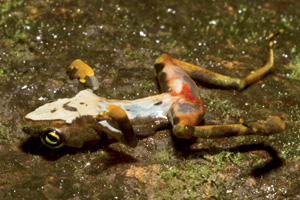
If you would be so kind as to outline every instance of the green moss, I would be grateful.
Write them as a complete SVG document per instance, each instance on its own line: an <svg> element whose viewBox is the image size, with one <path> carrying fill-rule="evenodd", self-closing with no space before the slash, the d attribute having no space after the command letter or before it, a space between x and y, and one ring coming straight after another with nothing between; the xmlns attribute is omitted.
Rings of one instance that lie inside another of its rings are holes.
<svg viewBox="0 0 300 200"><path fill-rule="evenodd" d="M11 139L10 134L12 132L11 129L6 122L0 122L0 139L9 140Z"/></svg>
<svg viewBox="0 0 300 200"><path fill-rule="evenodd" d="M223 170L225 165L227 161L231 160L232 153L227 152L214 156L208 155L204 158L213 161L208 165L204 165L197 161L185 160L181 161L179 165L173 166L166 165L162 168L158 182L156 190L160 190L156 194L155 198L160 199L176 199L177 197L181 199L209 198L234 198L233 194L226 194L226 187L224 184L223 176L220 176L219 172Z"/></svg>
<svg viewBox="0 0 300 200"><path fill-rule="evenodd" d="M21 77L22 75L22 73L15 70L13 70L10 74L11 77L14 78Z"/></svg>
<svg viewBox="0 0 300 200"><path fill-rule="evenodd" d="M147 90L153 90L155 87L155 83L151 80L142 80L142 84L141 82L142 86L142 89L149 91Z"/></svg>
<svg viewBox="0 0 300 200"><path fill-rule="evenodd" d="M299 55L298 53L290 63L289 68L291 71L292 72L288 77L292 79L299 78L300 78L300 52Z"/></svg>
<svg viewBox="0 0 300 200"><path fill-rule="evenodd" d="M170 150L169 150L165 148L159 151L153 156L154 160L154 161L162 163L167 163L171 158L171 154Z"/></svg>
<svg viewBox="0 0 300 200"><path fill-rule="evenodd" d="M0 78L5 78L6 77L6 73L5 73L4 69L0 69Z"/></svg>
<svg viewBox="0 0 300 200"><path fill-rule="evenodd" d="M217 113L218 115L217 117L223 120L221 122L231 124L233 123L231 119L229 119L233 116L246 116L247 112L246 110L238 108L236 106L231 99L227 99L223 100L219 98L216 97L212 99L207 103L205 104L207 112Z"/></svg>
<svg viewBox="0 0 300 200"><path fill-rule="evenodd" d="M119 72L115 69L109 69L108 71L108 75L113 78L116 78L118 76Z"/></svg>

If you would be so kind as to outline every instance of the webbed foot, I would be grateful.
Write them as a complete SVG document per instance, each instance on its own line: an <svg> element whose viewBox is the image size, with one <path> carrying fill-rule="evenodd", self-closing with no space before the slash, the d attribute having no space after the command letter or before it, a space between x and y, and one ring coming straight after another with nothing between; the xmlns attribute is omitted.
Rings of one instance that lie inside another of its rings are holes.
<svg viewBox="0 0 300 200"><path fill-rule="evenodd" d="M270 116L265 120L260 120L256 122L246 123L242 124L245 126L252 129L255 135L270 135L270 134L283 132L285 129L285 123L280 117L276 116Z"/></svg>
<svg viewBox="0 0 300 200"><path fill-rule="evenodd" d="M85 63L79 59L78 59L74 61L73 61L67 70L67 73L70 79L72 80L77 78L80 82L85 88L89 88L93 90L97 90L98 89L100 84L99 83L97 79L94 75L94 72L92 68Z"/></svg>

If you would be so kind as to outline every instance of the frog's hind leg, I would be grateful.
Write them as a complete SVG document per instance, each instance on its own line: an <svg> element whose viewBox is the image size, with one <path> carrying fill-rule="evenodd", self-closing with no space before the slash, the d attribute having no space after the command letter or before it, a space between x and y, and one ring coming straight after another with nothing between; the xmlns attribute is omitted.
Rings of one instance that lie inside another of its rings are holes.
<svg viewBox="0 0 300 200"><path fill-rule="evenodd" d="M83 88L88 88L94 90L94 91L98 89L100 84L99 83L97 79L94 75L94 72L92 68L85 63L79 59L73 61L67 70L67 74L68 74L70 79L72 80L76 78L78 79L80 83L85 87Z"/></svg>
<svg viewBox="0 0 300 200"><path fill-rule="evenodd" d="M274 66L274 60L273 49L272 49L274 42L273 42L275 37L283 32L283 28L276 33L274 35L273 33L268 36L267 47L268 55L268 59L266 64L262 67L252 72L244 78L234 78L216 73L210 71L182 61L177 60L165 54L164 54L156 60L155 64L163 63L167 61L172 63L180 67L186 71L193 79L197 80L214 85L229 88L236 89L240 90L253 83L261 79L267 74L269 73Z"/></svg>
<svg viewBox="0 0 300 200"><path fill-rule="evenodd" d="M235 136L250 135L255 135L268 136L268 135L281 132L285 130L285 122L280 119L279 117L275 116L270 116L265 120L260 120L256 122L245 123L235 124L211 125L203 126L192 126L182 125L177 127L179 133L180 132L189 130L191 137L205 138L207 139L210 138L219 138Z"/></svg>

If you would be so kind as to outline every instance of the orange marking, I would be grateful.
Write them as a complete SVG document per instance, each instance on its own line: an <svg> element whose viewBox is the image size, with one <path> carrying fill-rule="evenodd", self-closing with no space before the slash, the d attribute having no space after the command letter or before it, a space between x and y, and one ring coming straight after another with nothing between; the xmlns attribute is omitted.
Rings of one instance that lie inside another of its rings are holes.
<svg viewBox="0 0 300 200"><path fill-rule="evenodd" d="M110 111L114 109L120 109L120 107L112 104L107 104L106 107L107 110Z"/></svg>
<svg viewBox="0 0 300 200"><path fill-rule="evenodd" d="M203 102L192 94L190 91L190 88L188 84L183 83L183 85L181 91L178 93L177 93L172 90L170 93L172 96L182 96L180 97L188 102L195 104L203 104Z"/></svg>
<svg viewBox="0 0 300 200"><path fill-rule="evenodd" d="M128 118L126 112L120 107L115 105L109 104L108 105L107 103L106 108L109 112L108 111L108 115L115 119L121 120L119 119L124 119Z"/></svg>

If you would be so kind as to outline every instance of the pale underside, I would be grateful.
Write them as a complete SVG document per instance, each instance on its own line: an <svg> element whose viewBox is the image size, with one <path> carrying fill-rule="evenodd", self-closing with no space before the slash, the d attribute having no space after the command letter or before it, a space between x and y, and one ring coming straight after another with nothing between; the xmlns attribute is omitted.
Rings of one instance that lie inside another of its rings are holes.
<svg viewBox="0 0 300 200"><path fill-rule="evenodd" d="M137 122L146 123L149 121L158 127L162 120L164 123L168 120L167 117L168 112L171 106L178 98L167 93L135 100L112 100L100 97L93 93L90 89L80 91L75 97L71 98L64 98L44 105L38 108L25 116L25 119L36 121L63 121L67 124L71 124L76 118L88 115L89 116L94 116L99 114L99 112L108 112L106 105L115 105L120 107L125 110L132 124L137 125ZM113 131L117 132L119 131L111 127L105 120L98 122L102 125L109 128Z"/></svg>

